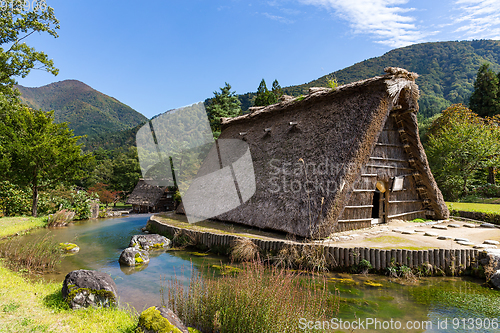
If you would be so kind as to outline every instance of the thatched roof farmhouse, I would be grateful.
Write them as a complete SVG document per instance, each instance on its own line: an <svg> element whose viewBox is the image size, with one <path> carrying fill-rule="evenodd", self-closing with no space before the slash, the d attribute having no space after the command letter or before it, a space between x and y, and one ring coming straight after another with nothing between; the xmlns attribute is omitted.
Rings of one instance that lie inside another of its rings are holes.
<svg viewBox="0 0 500 333"><path fill-rule="evenodd" d="M132 203L133 211L137 213L142 213L175 210L174 204L173 195L175 192L168 191L168 187L162 187L149 184L145 180L141 178L132 192L129 196L126 203L131 205Z"/></svg>
<svg viewBox="0 0 500 333"><path fill-rule="evenodd" d="M415 82L417 75L400 68L387 68L385 75L333 88L312 88L307 96L298 98L286 97L279 103L261 108L253 108L251 113L234 118L223 118L221 139L241 139L247 142L250 149L255 176L256 192L251 198L236 208L217 216L219 220L231 221L261 228L278 230L304 237L326 236L333 232L368 227L373 223L385 222L394 219L410 219L432 217L439 219L447 218L449 213L431 172L418 132L417 118L419 90Z"/></svg>

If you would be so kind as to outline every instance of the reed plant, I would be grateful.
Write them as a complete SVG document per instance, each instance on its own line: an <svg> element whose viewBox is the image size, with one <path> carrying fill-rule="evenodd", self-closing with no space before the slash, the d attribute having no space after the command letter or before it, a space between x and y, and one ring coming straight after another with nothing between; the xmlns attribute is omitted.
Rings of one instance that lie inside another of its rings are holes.
<svg viewBox="0 0 500 333"><path fill-rule="evenodd" d="M339 300L338 296L329 292L324 278L316 276L304 276L292 271L264 265L256 262L251 262L243 265L243 269L236 275L226 275L218 278L204 277L202 272L193 272L189 285L185 286L181 279L174 278L162 287L163 305L172 309L183 321L187 325L204 332L256 332L296 332L301 331L300 326L301 319L309 321L324 321L332 319L338 312Z"/></svg>
<svg viewBox="0 0 500 333"><path fill-rule="evenodd" d="M54 271L61 260L62 254L58 243L54 241L52 237L48 232L32 241L27 242L20 238L15 237L0 243L0 257L5 258L4 263L11 269L32 274L50 272Z"/></svg>

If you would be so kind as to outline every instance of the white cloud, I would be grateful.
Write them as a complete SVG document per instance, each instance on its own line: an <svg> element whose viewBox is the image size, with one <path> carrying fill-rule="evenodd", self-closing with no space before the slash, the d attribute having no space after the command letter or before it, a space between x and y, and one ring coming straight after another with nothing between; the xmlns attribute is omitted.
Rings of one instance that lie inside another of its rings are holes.
<svg viewBox="0 0 500 333"><path fill-rule="evenodd" d="M294 23L294 21L281 16L269 14L269 13L266 12L261 14L268 18L272 20L279 21L277 22L288 24Z"/></svg>
<svg viewBox="0 0 500 333"><path fill-rule="evenodd" d="M462 34L462 38L471 39L471 38L494 39L500 39L500 1L496 0L456 0L455 4L461 13L459 17L455 19L454 23L461 26L454 31Z"/></svg>
<svg viewBox="0 0 500 333"><path fill-rule="evenodd" d="M377 42L388 45L392 47L400 47L421 42L428 34L421 31L415 24L415 18L407 14L415 8L408 8L401 6L408 3L409 0L298 0L306 4L324 7L335 11L338 16L348 21L353 29L355 33L366 34L370 34L374 36Z"/></svg>

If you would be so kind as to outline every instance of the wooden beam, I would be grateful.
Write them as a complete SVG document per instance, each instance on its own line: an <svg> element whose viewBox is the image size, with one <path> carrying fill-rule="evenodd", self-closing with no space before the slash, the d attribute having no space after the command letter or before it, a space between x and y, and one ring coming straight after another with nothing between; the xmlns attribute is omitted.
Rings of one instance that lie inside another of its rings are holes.
<svg viewBox="0 0 500 333"><path fill-rule="evenodd" d="M422 202L423 204L424 200L401 200L399 201L389 201L389 204L396 203L409 203Z"/></svg>
<svg viewBox="0 0 500 333"><path fill-rule="evenodd" d="M405 147L401 144L396 144L380 143L376 143L377 146L381 146L394 147L402 148Z"/></svg>
<svg viewBox="0 0 500 333"><path fill-rule="evenodd" d="M409 163L409 161L408 160L398 159L391 158L375 157L370 157L371 160L376 160L387 161L398 162L402 162Z"/></svg>
<svg viewBox="0 0 500 333"><path fill-rule="evenodd" d="M353 192L375 192L375 190L373 189L354 189Z"/></svg>
<svg viewBox="0 0 500 333"><path fill-rule="evenodd" d="M361 174L361 177L376 177L379 175L375 174Z"/></svg>
<svg viewBox="0 0 500 333"><path fill-rule="evenodd" d="M367 218L365 219L359 219L343 220L339 220L336 222L342 223L353 222L357 222L370 221L373 219L371 218Z"/></svg>
<svg viewBox="0 0 500 333"><path fill-rule="evenodd" d="M415 214L423 212L426 212L426 210L419 210L417 211L409 212L397 214L395 215L387 216L388 219L392 218L399 217L407 215Z"/></svg>
<svg viewBox="0 0 500 333"><path fill-rule="evenodd" d="M393 169L400 169L413 170L413 168L407 167L398 167L392 166L376 165L366 165L366 167L382 168Z"/></svg>
<svg viewBox="0 0 500 333"><path fill-rule="evenodd" d="M373 208L373 205L363 205L361 206L345 206L346 209L360 209L369 208Z"/></svg>

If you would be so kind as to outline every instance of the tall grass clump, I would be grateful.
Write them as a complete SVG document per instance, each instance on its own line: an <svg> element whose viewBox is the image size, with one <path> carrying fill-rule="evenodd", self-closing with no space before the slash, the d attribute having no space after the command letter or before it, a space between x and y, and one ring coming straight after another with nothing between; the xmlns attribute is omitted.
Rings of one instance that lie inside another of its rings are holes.
<svg viewBox="0 0 500 333"><path fill-rule="evenodd" d="M74 219L75 215L75 212L70 211L66 209L63 209L53 214L50 214L48 218L48 226L50 227L54 227L65 226Z"/></svg>
<svg viewBox="0 0 500 333"><path fill-rule="evenodd" d="M247 238L237 238L235 241L231 250L231 258L233 261L240 262L260 261L259 249L255 243L251 240Z"/></svg>
<svg viewBox="0 0 500 333"><path fill-rule="evenodd" d="M36 273L53 272L61 260L62 254L58 243L54 241L52 235L51 237L48 233L32 241L26 242L18 238L12 238L9 240L0 243L0 257L7 259L4 263L10 268L15 270L27 272L31 274Z"/></svg>
<svg viewBox="0 0 500 333"><path fill-rule="evenodd" d="M167 300L163 305L172 309L183 321L187 325L198 329L204 332L256 332L300 332L300 319L316 321L329 320L337 315L339 302L338 297L328 291L325 279L316 277L306 278L291 271L253 262L245 264L243 269L236 275L227 275L217 278L202 278L202 273L193 272L189 286L185 286L181 280L173 279L166 286L162 287L162 295L167 296Z"/></svg>

